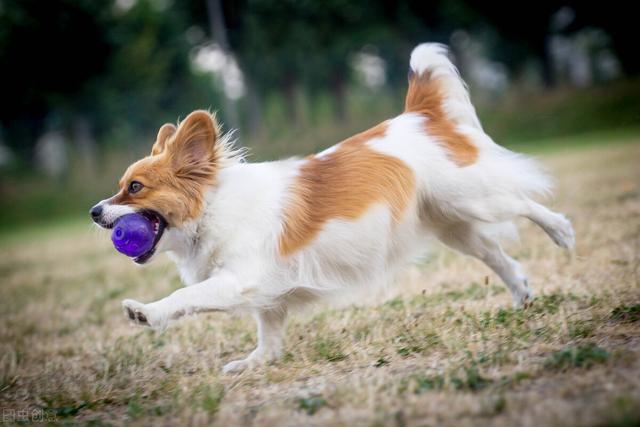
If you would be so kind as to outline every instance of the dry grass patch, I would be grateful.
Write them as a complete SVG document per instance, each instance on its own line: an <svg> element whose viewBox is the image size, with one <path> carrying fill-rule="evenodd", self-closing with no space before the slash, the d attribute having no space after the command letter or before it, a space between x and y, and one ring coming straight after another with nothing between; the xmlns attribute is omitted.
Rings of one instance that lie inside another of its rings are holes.
<svg viewBox="0 0 640 427"><path fill-rule="evenodd" d="M256 343L252 319L238 315L214 314L188 318L161 335L130 325L121 313L120 302L125 296L149 302L180 286L178 276L167 260L141 270L111 250L107 237L96 233L88 226L49 234L43 239L0 241L0 405L9 415L25 409L42 411L60 421L105 425L174 423L237 425L582 425L637 425L640 421L640 255L640 145L627 144L587 148L545 155L542 159L559 179L558 197L553 208L566 212L573 219L579 244L575 255L563 254L533 225L522 222L522 245L509 250L526 266L538 297L531 309L513 310L507 290L482 264L439 247L400 278L396 287L360 306L316 307L312 312L296 315L289 321L284 358L276 364L238 375L220 375L220 366L249 352Z"/></svg>

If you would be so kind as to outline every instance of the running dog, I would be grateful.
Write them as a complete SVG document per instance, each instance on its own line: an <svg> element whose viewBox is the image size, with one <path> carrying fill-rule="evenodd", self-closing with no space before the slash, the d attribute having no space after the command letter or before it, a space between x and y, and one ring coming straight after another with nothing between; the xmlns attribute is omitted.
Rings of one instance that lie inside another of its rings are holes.
<svg viewBox="0 0 640 427"><path fill-rule="evenodd" d="M281 354L286 315L293 308L349 290L372 287L390 282L397 271L426 249L429 238L435 237L453 249L480 259L505 282L517 307L528 305L534 295L521 265L502 250L495 233L512 229L512 219L526 217L541 227L559 247L570 249L574 246L574 232L568 219L533 200L550 193L550 180L532 160L497 145L483 130L459 73L448 57L447 48L438 44L421 44L411 53L408 91L403 113L314 155L299 159L257 163L247 163L228 135L222 134L215 118L208 111L194 111L176 126L167 123L160 128L150 155L131 165L120 180L120 192L90 209L94 222L109 229L121 215L140 211L155 222L155 246L133 261L142 264L165 251L176 263L185 286L162 299L146 304L128 299L122 303L126 315L136 322L160 331L184 315L212 311L250 311L256 318L258 330L258 347L244 359L228 363L223 371L238 371L277 359Z"/></svg>

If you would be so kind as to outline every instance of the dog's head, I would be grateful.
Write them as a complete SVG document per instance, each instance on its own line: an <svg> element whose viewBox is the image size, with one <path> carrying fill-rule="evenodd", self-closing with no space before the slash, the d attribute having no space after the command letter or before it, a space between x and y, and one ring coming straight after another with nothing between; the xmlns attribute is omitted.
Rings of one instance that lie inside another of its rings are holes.
<svg viewBox="0 0 640 427"><path fill-rule="evenodd" d="M215 118L207 111L194 111L177 127L171 124L165 124L160 129L150 155L129 166L119 182L119 190L115 195L96 204L90 211L93 221L103 228L110 229L119 217L126 214L136 212L144 215L153 222L156 235L153 246L148 252L134 259L136 263L143 264L153 256L166 228L179 228L186 223L199 217L202 213L206 188L215 184L219 168L224 158L225 144L220 142L219 131Z"/></svg>

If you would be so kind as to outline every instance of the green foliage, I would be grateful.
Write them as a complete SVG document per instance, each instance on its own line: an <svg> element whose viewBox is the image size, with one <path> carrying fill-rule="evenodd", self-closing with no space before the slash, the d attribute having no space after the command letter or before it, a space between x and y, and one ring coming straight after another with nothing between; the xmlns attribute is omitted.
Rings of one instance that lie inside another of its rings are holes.
<svg viewBox="0 0 640 427"><path fill-rule="evenodd" d="M426 391L434 390L438 390L443 388L445 381L444 376L419 376L414 377L416 384L414 392L417 394L420 394Z"/></svg>
<svg viewBox="0 0 640 427"><path fill-rule="evenodd" d="M408 357L412 354L417 354L425 352L428 349L441 344L440 336L432 330L424 329L410 325L403 324L402 326L403 332L396 336L393 340L398 354L404 357Z"/></svg>
<svg viewBox="0 0 640 427"><path fill-rule="evenodd" d="M531 307L527 310L511 308L499 308L497 311L485 312L480 316L479 322L479 326L485 329L493 328L497 326L502 327L512 328L512 331L528 329L527 325L527 321L542 315L548 314L552 315L558 313L562 304L566 301L578 299L575 295L568 293L553 293L555 294L542 295L535 298ZM530 332L538 336L546 333L545 329L540 329L530 330Z"/></svg>
<svg viewBox="0 0 640 427"><path fill-rule="evenodd" d="M491 416L503 413L507 407L507 401L504 395L498 395L496 396L489 396L482 400L482 411L483 415L487 416Z"/></svg>
<svg viewBox="0 0 640 427"><path fill-rule="evenodd" d="M569 294L555 293L553 294L541 295L535 299L532 308L535 313L544 314L542 313L554 314L558 312L562 303L567 300L573 297Z"/></svg>
<svg viewBox="0 0 640 427"><path fill-rule="evenodd" d="M42 408L46 413L61 417L71 417L77 415L81 410L90 406L88 402L84 401L80 402L71 402L67 404L58 405L57 406L55 402L65 401L66 399L58 397L51 398L47 397L42 397L46 404Z"/></svg>
<svg viewBox="0 0 640 427"><path fill-rule="evenodd" d="M532 375L528 372L518 371L511 375L507 375L502 377L497 384L498 387L503 388L507 388L515 385L525 380L531 379Z"/></svg>
<svg viewBox="0 0 640 427"><path fill-rule="evenodd" d="M441 390L448 387L454 390L477 392L483 389L494 383L491 379L485 377L479 371L477 365L473 360L467 364L463 364L446 374L427 375L421 374L415 374L410 376L401 384L400 391L403 392L407 389L417 394L421 394L433 390Z"/></svg>
<svg viewBox="0 0 640 427"><path fill-rule="evenodd" d="M420 353L422 352L424 348L422 346L418 345L409 345L407 346L402 346L398 348L397 349L397 353L402 356L404 357L408 357L410 355L414 353Z"/></svg>
<svg viewBox="0 0 640 427"><path fill-rule="evenodd" d="M461 390L478 391L488 386L493 381L481 375L477 368L477 364L473 362L468 365L462 367L457 375L451 376L450 381L454 389Z"/></svg>
<svg viewBox="0 0 640 427"><path fill-rule="evenodd" d="M232 44L240 56L254 83L263 90L284 89L294 84L301 84L313 91L317 91L318 86L328 89L333 85L346 83L349 75L349 59L367 43L374 43L391 35L392 31L384 25L387 18L381 4L364 1L331 0L324 2L287 0L283 1L253 0L243 12L239 23L243 30L231 32Z"/></svg>
<svg viewBox="0 0 640 427"><path fill-rule="evenodd" d="M632 323L640 321L640 304L635 304L633 305L621 305L613 309L610 316L612 320L619 322Z"/></svg>
<svg viewBox="0 0 640 427"><path fill-rule="evenodd" d="M316 396L312 396L305 398L300 398L298 401L298 406L300 410L305 411L309 415L313 415L319 410L323 407L327 405L326 399L321 396L317 395Z"/></svg>
<svg viewBox="0 0 640 427"><path fill-rule="evenodd" d="M504 326L509 327L520 326L524 324L526 318L526 314L523 310L499 308L495 313L489 312L484 312L480 320L480 325L484 328L491 328L497 326Z"/></svg>
<svg viewBox="0 0 640 427"><path fill-rule="evenodd" d="M562 370L574 367L590 367L594 365L606 362L611 356L608 351L594 344L587 344L575 347L567 347L561 350L552 353L548 358L545 367L552 369Z"/></svg>
<svg viewBox="0 0 640 427"><path fill-rule="evenodd" d="M315 354L316 360L325 360L329 362L335 362L340 361L345 359L349 356L343 351L342 346L339 340L332 339L326 338L320 338L314 342L313 347Z"/></svg>
<svg viewBox="0 0 640 427"><path fill-rule="evenodd" d="M386 302L385 305L395 310L399 310L403 308L404 308L404 302L400 297L396 297Z"/></svg>
<svg viewBox="0 0 640 427"><path fill-rule="evenodd" d="M151 416L160 417L165 415L171 411L171 406L167 404L153 404L145 398L140 397L139 395L135 395L126 402L126 413L130 418L135 419L147 416Z"/></svg>
<svg viewBox="0 0 640 427"><path fill-rule="evenodd" d="M593 335L595 331L596 327L595 322L591 321L583 320L573 321L568 323L569 335L572 338L576 339L583 338L587 338Z"/></svg>
<svg viewBox="0 0 640 427"><path fill-rule="evenodd" d="M628 128L638 128L640 124L640 102L640 80L636 78L582 89L568 89L532 94L526 93L513 94L498 105L479 105L478 114L486 130L497 143L518 149L540 140L578 135L586 135L592 132L611 131ZM560 141L550 143L552 147Z"/></svg>
<svg viewBox="0 0 640 427"><path fill-rule="evenodd" d="M623 394L617 397L608 412L608 420L605 422L596 424L596 427L636 427L640 425L640 410L637 401L631 396Z"/></svg>
<svg viewBox="0 0 640 427"><path fill-rule="evenodd" d="M383 356L382 356L378 358L374 365L374 367L378 368L381 367L388 365L390 362Z"/></svg>
<svg viewBox="0 0 640 427"><path fill-rule="evenodd" d="M127 405L127 413L130 417L134 418L138 418L139 417L144 413L144 409L145 409L141 402L136 398L134 398L129 401Z"/></svg>
<svg viewBox="0 0 640 427"><path fill-rule="evenodd" d="M475 301L480 300L507 292L506 288L503 284L482 285L478 283L473 283L466 288L458 290L448 290L434 294L424 295L419 295L411 299L410 304L415 307L426 307L433 306L447 302L468 300Z"/></svg>
<svg viewBox="0 0 640 427"><path fill-rule="evenodd" d="M193 398L196 406L201 409L210 414L215 414L219 408L225 393L223 385L210 385L206 384L198 387L193 394Z"/></svg>

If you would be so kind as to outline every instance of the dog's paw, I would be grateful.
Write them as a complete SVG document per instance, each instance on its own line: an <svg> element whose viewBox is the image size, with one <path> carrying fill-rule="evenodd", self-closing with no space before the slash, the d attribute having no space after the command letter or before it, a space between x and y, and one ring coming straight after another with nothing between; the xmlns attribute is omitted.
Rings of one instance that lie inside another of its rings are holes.
<svg viewBox="0 0 640 427"><path fill-rule="evenodd" d="M239 373L251 368L256 364L249 358L244 359L232 361L224 365L222 369L223 374L235 373Z"/></svg>
<svg viewBox="0 0 640 427"><path fill-rule="evenodd" d="M138 324L149 326L148 320L144 308L144 304L143 304L131 299L127 299L122 302L122 307L125 314L131 320Z"/></svg>
<svg viewBox="0 0 640 427"><path fill-rule="evenodd" d="M528 282L525 278L524 285L520 291L513 294L513 302L514 308L519 309L526 309L532 306L534 298L534 293L530 286L529 287Z"/></svg>
<svg viewBox="0 0 640 427"><path fill-rule="evenodd" d="M565 249L570 250L574 248L575 244L575 233L571 223L563 214L557 214L553 227L548 229L548 234L557 245Z"/></svg>
<svg viewBox="0 0 640 427"><path fill-rule="evenodd" d="M127 299L122 302L123 311L128 318L137 324L141 325L148 326L155 330L161 331L166 328L166 322L163 321L162 317L157 315L151 307L147 303L146 305L131 299Z"/></svg>
<svg viewBox="0 0 640 427"><path fill-rule="evenodd" d="M271 349L270 350L260 349L254 350L249 356L244 359L232 361L223 366L222 372L225 374L228 373L236 373L256 368L256 367L268 364L279 359L281 355L281 351L279 348Z"/></svg>

